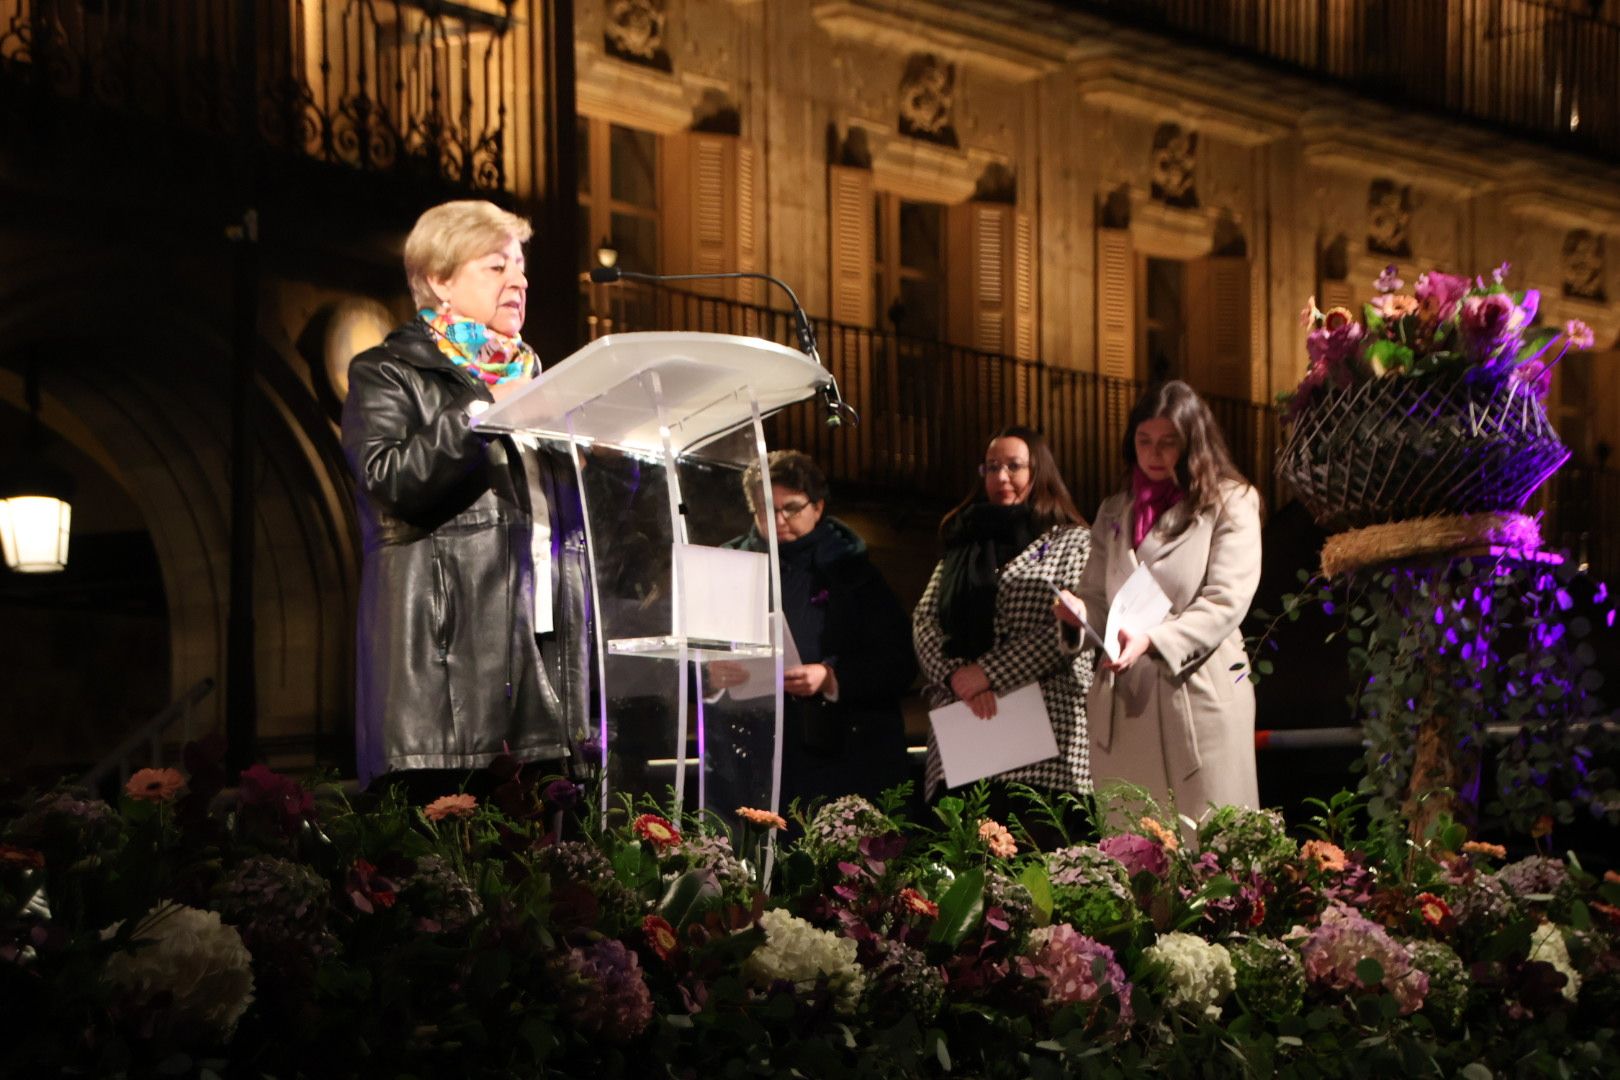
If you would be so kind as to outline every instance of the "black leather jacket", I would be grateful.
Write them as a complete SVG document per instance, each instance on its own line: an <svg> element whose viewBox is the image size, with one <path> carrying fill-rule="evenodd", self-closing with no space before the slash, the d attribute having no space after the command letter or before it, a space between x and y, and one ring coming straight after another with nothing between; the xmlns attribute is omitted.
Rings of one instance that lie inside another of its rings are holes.
<svg viewBox="0 0 1620 1080"><path fill-rule="evenodd" d="M523 760L562 757L586 729L589 680L584 531L574 470L563 452L522 450L511 438L474 435L466 408L473 400L493 400L484 384L443 357L423 324L412 322L353 360L342 421L342 443L354 477L364 550L357 634L356 750L361 784L390 769L476 768L506 750ZM550 512L556 656L543 663L534 635L530 500L525 468L534 468Z"/></svg>

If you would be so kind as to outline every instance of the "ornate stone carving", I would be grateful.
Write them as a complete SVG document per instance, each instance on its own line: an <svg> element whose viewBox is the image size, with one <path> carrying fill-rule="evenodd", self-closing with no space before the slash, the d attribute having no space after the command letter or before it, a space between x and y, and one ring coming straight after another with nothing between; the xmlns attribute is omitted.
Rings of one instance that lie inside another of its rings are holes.
<svg viewBox="0 0 1620 1080"><path fill-rule="evenodd" d="M1565 296L1606 303L1605 274L1605 246L1604 237L1583 229L1568 231L1563 242L1561 263L1562 271L1562 291Z"/></svg>
<svg viewBox="0 0 1620 1080"><path fill-rule="evenodd" d="M1389 179L1376 179L1371 182L1368 195L1367 245L1369 252L1403 258L1411 256L1410 226L1411 222L1411 189L1409 185L1399 185Z"/></svg>
<svg viewBox="0 0 1620 1080"><path fill-rule="evenodd" d="M1168 122L1159 125L1154 134L1150 164L1152 198L1168 206L1187 208L1199 206L1195 180L1197 145L1197 133L1184 131L1178 124Z"/></svg>
<svg viewBox="0 0 1620 1080"><path fill-rule="evenodd" d="M667 71L672 69L665 39L666 23L666 0L605 0L604 44L608 53L621 59Z"/></svg>
<svg viewBox="0 0 1620 1080"><path fill-rule="evenodd" d="M954 147L959 145L953 122L954 95L956 74L955 65L944 61L933 54L913 54L907 61L900 83L899 130L905 135Z"/></svg>

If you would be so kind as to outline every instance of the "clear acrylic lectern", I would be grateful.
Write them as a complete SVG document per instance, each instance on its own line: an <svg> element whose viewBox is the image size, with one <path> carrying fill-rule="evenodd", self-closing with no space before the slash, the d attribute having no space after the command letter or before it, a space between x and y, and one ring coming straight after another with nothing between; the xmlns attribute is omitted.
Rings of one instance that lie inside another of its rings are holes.
<svg viewBox="0 0 1620 1080"><path fill-rule="evenodd" d="M779 809L785 629L774 528L764 529L770 554L728 549L722 544L747 532L752 520L741 482L748 465L759 464L762 506L771 506L763 417L816 394L832 377L806 354L762 339L710 333L661 332L612 335L598 338L477 418L480 430L527 433L570 449L584 506L590 561L598 711L595 738L602 748L609 786L661 799L672 785L677 806L689 806L688 763L696 764L696 804L732 823L737 806ZM724 682L741 684L714 690L715 663L731 664Z"/></svg>

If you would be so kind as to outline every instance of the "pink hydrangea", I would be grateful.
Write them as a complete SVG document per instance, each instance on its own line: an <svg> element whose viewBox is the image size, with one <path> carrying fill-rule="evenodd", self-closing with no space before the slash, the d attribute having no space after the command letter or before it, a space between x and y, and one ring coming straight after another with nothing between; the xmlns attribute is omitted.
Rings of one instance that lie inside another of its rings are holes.
<svg viewBox="0 0 1620 1080"><path fill-rule="evenodd" d="M1031 932L1028 953L1020 959L1020 970L1025 977L1044 979L1046 986L1046 1004L1054 1010L1080 1002L1100 1006L1109 995L1117 998L1119 1012L1118 1027L1121 1032L1132 1023L1131 987L1111 948L1079 933L1069 924L1061 923Z"/></svg>
<svg viewBox="0 0 1620 1080"><path fill-rule="evenodd" d="M1428 989L1428 976L1413 966L1410 954L1381 927L1346 906L1334 905L1325 910L1318 925L1304 941L1301 952L1306 977L1312 984L1336 990L1374 989L1361 981L1356 972L1357 965L1366 958L1376 960L1382 968L1381 985L1397 1000L1402 1014L1409 1014L1421 1006Z"/></svg>
<svg viewBox="0 0 1620 1080"><path fill-rule="evenodd" d="M1144 871L1160 878L1165 876L1169 868L1169 860L1162 846L1152 839L1132 833L1122 833L1103 838L1098 845L1099 849L1123 864L1132 878Z"/></svg>

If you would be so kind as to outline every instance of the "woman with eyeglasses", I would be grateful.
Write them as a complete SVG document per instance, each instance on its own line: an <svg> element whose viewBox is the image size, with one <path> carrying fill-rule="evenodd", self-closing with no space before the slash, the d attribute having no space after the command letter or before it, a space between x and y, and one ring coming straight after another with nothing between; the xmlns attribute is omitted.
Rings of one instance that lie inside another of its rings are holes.
<svg viewBox="0 0 1620 1080"><path fill-rule="evenodd" d="M1165 621L1141 634L1120 628L1118 660L1102 663L1088 703L1091 726L1091 764L1098 785L1117 779L1143 788L1160 801L1172 797L1178 813L1197 819L1211 804L1259 807L1254 744L1255 692L1244 675L1247 659L1240 628L1258 584L1261 565L1261 530L1258 492L1238 473L1207 404L1183 381L1171 381L1148 391L1130 413L1123 445L1129 486L1103 502L1093 529L1093 556L1074 595L1065 595L1053 607L1076 649L1081 614L1094 628L1105 625L1108 608L1133 571L1145 564L1172 603Z"/></svg>
<svg viewBox="0 0 1620 1080"><path fill-rule="evenodd" d="M866 543L846 524L825 512L829 488L823 472L806 453L781 449L767 455L772 500L766 505L758 465L744 471L743 488L755 518L751 530L725 546L766 553L766 528L776 529L784 614L802 662L783 671L785 702L781 805L855 793L872 799L907 780L909 771L900 702L917 673L905 611L867 555ZM744 673L739 664L710 664L712 688L724 689Z"/></svg>
<svg viewBox="0 0 1620 1080"><path fill-rule="evenodd" d="M1085 702L1093 671L1090 654L1066 652L1054 632L1050 615L1053 589L1077 588L1090 550L1089 532L1062 479L1044 438L1031 428L1014 425L1001 430L987 445L980 482L940 523L944 553L913 615L913 640L926 683L924 693L931 708L963 700L981 720L994 723L998 696L1037 681L1059 746L1057 756L1000 775L991 782L991 812L1004 820L1008 809L1007 785L1016 782L1055 793L1090 791ZM931 735L926 771L929 800L939 795L945 775Z"/></svg>

